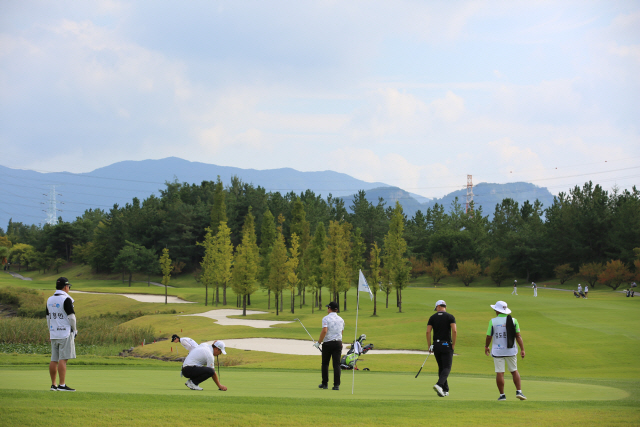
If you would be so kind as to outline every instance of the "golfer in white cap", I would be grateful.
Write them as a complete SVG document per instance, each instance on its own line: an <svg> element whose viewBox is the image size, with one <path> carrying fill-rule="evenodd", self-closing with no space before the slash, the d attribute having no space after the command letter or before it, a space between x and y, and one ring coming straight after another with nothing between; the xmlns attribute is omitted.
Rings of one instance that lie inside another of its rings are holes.
<svg viewBox="0 0 640 427"><path fill-rule="evenodd" d="M507 308L507 303L503 301L499 301L490 307L495 310L497 317L490 320L487 332L485 347L485 355L493 355L496 375L496 383L500 393L499 401L503 401L507 399L504 393L504 381L505 363L511 372L516 389L516 398L526 401L526 397L522 394L520 376L517 370L517 348L514 341L517 341L520 348L521 357L525 358L525 352L522 338L521 338L519 325L516 319L510 316L511 310Z"/></svg>
<svg viewBox="0 0 640 427"><path fill-rule="evenodd" d="M183 376L190 379L184 384L192 390L204 390L198 385L211 377L221 391L226 391L228 388L220 383L217 373L215 372L214 357L220 354L226 354L224 341L215 340L212 345L204 343L191 350L183 362L182 371Z"/></svg>
<svg viewBox="0 0 640 427"><path fill-rule="evenodd" d="M454 316L446 312L446 302L443 300L438 300L435 305L435 309L436 313L429 318L426 334L427 343L430 351L432 351L436 359L438 366L438 373L439 377L438 381L433 387L439 397L445 397L449 395L448 377L452 368L453 353L457 336L457 330L455 318ZM431 340L431 335L433 331L433 343Z"/></svg>

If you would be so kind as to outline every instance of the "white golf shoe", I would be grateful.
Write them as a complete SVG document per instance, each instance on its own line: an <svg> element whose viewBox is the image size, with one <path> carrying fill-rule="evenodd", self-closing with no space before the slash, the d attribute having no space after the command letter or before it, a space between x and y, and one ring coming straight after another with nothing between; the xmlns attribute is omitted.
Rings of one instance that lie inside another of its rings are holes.
<svg viewBox="0 0 640 427"><path fill-rule="evenodd" d="M188 387L193 390L203 390L202 388L197 385L193 383L191 379L190 379L184 384Z"/></svg>
<svg viewBox="0 0 640 427"><path fill-rule="evenodd" d="M433 386L433 388L440 397L445 397L445 393L442 388L442 387L437 384Z"/></svg>

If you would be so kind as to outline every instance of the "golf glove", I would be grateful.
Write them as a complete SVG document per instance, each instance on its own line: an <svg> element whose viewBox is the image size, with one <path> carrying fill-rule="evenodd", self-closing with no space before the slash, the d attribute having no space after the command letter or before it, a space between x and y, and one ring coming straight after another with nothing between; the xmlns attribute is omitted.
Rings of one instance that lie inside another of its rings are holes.
<svg viewBox="0 0 640 427"><path fill-rule="evenodd" d="M315 346L318 350L320 346L320 343L318 342L316 342L313 344L314 348Z"/></svg>
<svg viewBox="0 0 640 427"><path fill-rule="evenodd" d="M433 343L432 346L431 344L428 350L428 351L432 353L433 351L433 347L434 349Z"/></svg>

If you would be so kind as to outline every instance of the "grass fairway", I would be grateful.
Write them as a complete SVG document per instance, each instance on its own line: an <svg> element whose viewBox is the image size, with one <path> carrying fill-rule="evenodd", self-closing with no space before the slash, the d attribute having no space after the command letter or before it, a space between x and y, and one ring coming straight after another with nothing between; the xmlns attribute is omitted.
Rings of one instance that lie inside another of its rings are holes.
<svg viewBox="0 0 640 427"><path fill-rule="evenodd" d="M529 288L521 287L517 298L510 295L511 288L443 286L405 289L403 314L394 307L395 298L390 298L390 308L385 309L383 296L379 296L377 317L372 317L373 305L366 297L361 302L357 333L365 333L378 349L425 349L425 327L436 299L445 299L458 324L459 337L450 380L451 396L439 399L432 389L438 371L434 358L430 357L418 379L414 378L425 357L420 355L365 355L361 366L371 368L371 372L356 371L355 394L351 394L351 372L343 372L341 391L318 390L320 356L296 356L228 349L228 355L219 357L235 366L222 366L221 379L230 391L219 392L212 381L204 382L202 393L188 390L179 374L179 363L137 358L86 356L70 361L67 382L80 391L73 393L49 392L48 357L43 355L0 355L0 425L50 425L53 418L77 426L110 425L199 425L206 421L230 426L277 425L289 426L370 424L418 426L440 424L455 426L508 424L513 426L640 425L640 300L603 289L590 290L589 299L575 299L569 292L546 289L541 282L537 299ZM82 316L138 310L148 314L127 323L139 326L152 325L160 338L176 332L198 340L263 337L309 339L297 322L266 329L216 325L212 319L179 315L208 311L216 307L204 306L204 289L184 287L169 290L169 294L199 302L195 304L142 304L124 297L81 294L74 295L81 333ZM516 401L514 387L507 373L507 402L498 402L492 360L483 354L484 337L489 319L494 315L488 305L505 299L521 324L527 356L518 362L527 401ZM309 306L276 316L274 310L267 310L267 296L259 291L253 296L251 309L269 312L251 318L291 321L298 316L314 337L320 333L319 323L326 310L312 314ZM164 289L137 285L129 288L116 281L75 281L73 289L106 292L164 293ZM344 342L353 341L355 321L355 295L350 291L347 311L340 313L346 323ZM171 356L173 344L165 341L134 349L137 355ZM22 282L1 277L0 286L24 286L39 289L51 289L50 281ZM235 296L229 291L228 300L235 303Z"/></svg>

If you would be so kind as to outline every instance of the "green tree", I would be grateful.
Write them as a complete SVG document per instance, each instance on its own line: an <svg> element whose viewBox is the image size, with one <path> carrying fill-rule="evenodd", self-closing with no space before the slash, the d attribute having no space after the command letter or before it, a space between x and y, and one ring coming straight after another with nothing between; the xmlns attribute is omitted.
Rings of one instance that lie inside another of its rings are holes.
<svg viewBox="0 0 640 427"><path fill-rule="evenodd" d="M18 272L20 272L22 266L25 265L28 267L29 263L29 253L35 251L34 247L30 245L23 243L18 243L13 245L10 251L9 260L13 264L18 264Z"/></svg>
<svg viewBox="0 0 640 427"><path fill-rule="evenodd" d="M287 286L288 279L287 256L287 251L284 239L283 233L277 233L276 239L271 252L270 263L270 267L269 286L274 295L276 306L276 315L278 315L280 310L280 298L278 298L283 289Z"/></svg>
<svg viewBox="0 0 640 427"><path fill-rule="evenodd" d="M563 264L558 266L554 268L554 272L556 277L560 282L560 284L563 284L574 276L574 272L570 265L567 263L568 264Z"/></svg>
<svg viewBox="0 0 640 427"><path fill-rule="evenodd" d="M290 229L291 235L296 234L299 239L299 253L300 251L299 261L297 269L298 282L298 295L300 298L300 305L304 304L307 284L304 275L304 256L310 242L310 223L306 219L305 207L303 202L300 197L296 197L293 203Z"/></svg>
<svg viewBox="0 0 640 427"><path fill-rule="evenodd" d="M510 275L508 268L506 259L499 257L495 257L489 261L489 264L485 270L485 274L490 277L493 282L499 287L504 280Z"/></svg>
<svg viewBox="0 0 640 427"><path fill-rule="evenodd" d="M369 263L369 267L370 272L369 279L370 288L374 296L374 305L373 316L377 316L377 292L378 292L381 275L381 247L380 249L375 241L370 252Z"/></svg>
<svg viewBox="0 0 640 427"><path fill-rule="evenodd" d="M226 293L227 287L231 280L232 275L231 270L233 262L233 248L230 237L231 232L226 222L222 221L219 225L215 240L215 248L214 252L215 256L215 262L214 260L215 270L216 296L216 306L219 302L219 295L218 291L221 286L223 289L223 299L222 304L227 305Z"/></svg>
<svg viewBox="0 0 640 427"><path fill-rule="evenodd" d="M481 270L481 266L472 260L468 260L466 261L457 263L457 269L453 274L460 279L465 285L465 286L469 286L480 274Z"/></svg>
<svg viewBox="0 0 640 427"><path fill-rule="evenodd" d="M242 296L243 316L246 316L247 296L252 294L257 288L257 276L259 264L259 250L256 242L255 225L254 218L250 209L245 219L242 231L242 242L236 249L234 260L232 279L232 286L235 293Z"/></svg>
<svg viewBox="0 0 640 427"><path fill-rule="evenodd" d="M400 313L402 311L402 291L406 286L410 276L411 266L406 256L407 248L407 244L403 236L404 232L404 217L402 207L397 200L393 210L389 227L389 231L385 237L384 244L383 258L385 266L389 273L390 281L393 283L397 293L397 305Z"/></svg>
<svg viewBox="0 0 640 427"><path fill-rule="evenodd" d="M168 285L169 285L172 268L172 261L169 256L169 249L164 247L162 255L159 260L161 270L163 275L162 282L165 288L165 304L167 304L168 296Z"/></svg>
<svg viewBox="0 0 640 427"><path fill-rule="evenodd" d="M438 284L441 279L450 275L450 274L444 261L442 258L436 258L428 265L426 275L432 278L434 284Z"/></svg>
<svg viewBox="0 0 640 427"><path fill-rule="evenodd" d="M312 305L312 314L315 307L320 307L322 303L321 301L322 297L322 278L323 274L322 269L324 252L326 245L326 236L324 224L321 222L316 225L314 236L304 256L305 261L304 265L308 272L307 274L309 285L314 291L314 301Z"/></svg>
<svg viewBox="0 0 640 427"><path fill-rule="evenodd" d="M351 250L349 259L350 275L351 282L357 287L359 279L359 273L364 267L365 259L366 245L360 228L356 228L352 234L352 239ZM347 311L347 294L345 290L344 297L344 311Z"/></svg>
<svg viewBox="0 0 640 427"><path fill-rule="evenodd" d="M329 289L331 298L338 302L338 294L348 283L348 266L346 261L349 249L347 240L344 234L345 228L341 226L340 221L330 221L329 230L325 249L323 253L323 260L322 269L323 273L322 280L323 285Z"/></svg>
<svg viewBox="0 0 640 427"><path fill-rule="evenodd" d="M271 289L269 285L270 269L270 258L272 249L276 239L276 235L275 220L273 215L268 209L264 212L262 221L261 232L260 255L260 266L258 275L258 279L262 287L266 289L268 294L268 309L270 309L271 297Z"/></svg>
<svg viewBox="0 0 640 427"><path fill-rule="evenodd" d="M215 263L216 255L215 237L211 228L207 226L205 238L203 242L198 242L197 244L204 247L205 251L203 258L200 264L202 269L200 280L205 286L205 306L208 306L208 290L209 286L215 286L216 281L215 279L216 267ZM214 302L214 298L212 294L212 306Z"/></svg>
<svg viewBox="0 0 640 427"><path fill-rule="evenodd" d="M291 246L289 252L289 257L286 262L287 274L287 283L291 293L291 313L294 313L295 309L295 294L299 280L297 270L300 257L300 245L298 236L296 233L292 233L291 238Z"/></svg>
<svg viewBox="0 0 640 427"><path fill-rule="evenodd" d="M211 225L212 233L216 235L221 222L228 223L227 214L227 210L225 200L226 194L224 190L223 184L219 175L214 186L213 202L213 206L210 213L211 221Z"/></svg>
<svg viewBox="0 0 640 427"><path fill-rule="evenodd" d="M113 270L122 271L123 275L123 284L124 282L124 273L128 274L128 284L131 288L132 274L137 271L139 251L141 246L127 240L125 245L119 252L112 264Z"/></svg>

